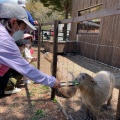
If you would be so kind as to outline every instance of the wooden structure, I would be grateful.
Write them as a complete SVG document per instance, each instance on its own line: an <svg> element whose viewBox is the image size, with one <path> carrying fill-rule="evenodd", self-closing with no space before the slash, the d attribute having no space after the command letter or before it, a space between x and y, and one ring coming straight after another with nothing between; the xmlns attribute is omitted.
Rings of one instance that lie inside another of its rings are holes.
<svg viewBox="0 0 120 120"><path fill-rule="evenodd" d="M78 45L76 52L81 55L95 60L118 68L120 67L120 61L119 63L120 57L120 40L119 42L120 35L119 31L120 23L120 15L115 15L113 16L103 17L99 19L90 19L88 21L80 21L80 23L76 22L72 23L70 35L70 40L78 40ZM88 15L89 19L90 17L89 14L91 14L95 12L98 12L103 9L113 7L119 5L120 1L120 0L73 0L72 18L73 18L84 15L84 16ZM93 23L91 26L90 23Z"/></svg>
<svg viewBox="0 0 120 120"><path fill-rule="evenodd" d="M70 52L75 53L76 51L76 41L69 41L71 42L67 41L69 42L65 41L58 41L58 48L57 53L61 53L66 52L64 53L68 52L69 53ZM54 42L51 40L48 40L44 41L44 47L45 51L48 51L52 53L53 51L53 46ZM72 43L72 44L71 45L71 43Z"/></svg>
<svg viewBox="0 0 120 120"><path fill-rule="evenodd" d="M52 71L52 75L55 76L56 76L56 72L57 60L57 54L58 48L57 44L58 44L57 40L58 34L58 30L57 25L60 24L68 23L72 23L71 34L70 38L71 38L72 41L75 40L77 44L76 51L79 54L84 56L113 66L120 67L119 57L120 53L119 51L120 47L119 36L120 36L119 31L120 21L119 23L120 16L119 18L120 12L120 7L119 2L120 0L80 0L82 1L77 0L73 0L73 8L77 8L76 9L72 14L77 16L73 16L73 18L69 19L61 20L53 22L47 23L43 23L42 26L47 25L53 25L54 23L54 31L56 31L54 35L53 53L53 63L54 67ZM118 104L116 120L119 120L120 118L120 113L119 109L120 105L120 99L118 100ZM51 96L52 100L55 96L55 91L53 88ZM92 11L93 11L97 9L99 11L93 12L88 12L92 9ZM80 23L80 29L77 30L78 23ZM99 9L102 5L102 9L100 11ZM87 27L86 28L86 23L89 26ZM95 19L99 19L100 20L95 20ZM73 46L75 45L73 44L72 44ZM95 27L90 27L93 26ZM100 27L99 29L97 28ZM77 32L78 34L75 33ZM79 18L78 16L79 14Z"/></svg>

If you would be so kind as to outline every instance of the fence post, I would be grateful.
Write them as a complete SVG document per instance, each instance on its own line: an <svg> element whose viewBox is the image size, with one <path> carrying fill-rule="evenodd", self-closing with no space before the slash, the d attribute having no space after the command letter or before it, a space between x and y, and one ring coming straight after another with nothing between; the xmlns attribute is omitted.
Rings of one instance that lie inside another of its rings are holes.
<svg viewBox="0 0 120 120"><path fill-rule="evenodd" d="M119 93L118 100L117 109L116 116L116 120L120 120L120 87L119 89Z"/></svg>
<svg viewBox="0 0 120 120"><path fill-rule="evenodd" d="M44 34L43 30L41 30L42 40L41 42L43 43L43 38Z"/></svg>
<svg viewBox="0 0 120 120"><path fill-rule="evenodd" d="M55 78L56 77L57 65L57 58L58 44L58 20L55 20L54 23L54 38L53 43L54 41L53 46L53 65L51 66L53 66L52 70L52 74ZM55 88L52 88L51 95L51 99L52 101L55 97L55 92L56 92Z"/></svg>
<svg viewBox="0 0 120 120"><path fill-rule="evenodd" d="M40 69L40 51L41 43L40 45L41 41L41 24L39 22L38 27L38 57L37 68Z"/></svg>

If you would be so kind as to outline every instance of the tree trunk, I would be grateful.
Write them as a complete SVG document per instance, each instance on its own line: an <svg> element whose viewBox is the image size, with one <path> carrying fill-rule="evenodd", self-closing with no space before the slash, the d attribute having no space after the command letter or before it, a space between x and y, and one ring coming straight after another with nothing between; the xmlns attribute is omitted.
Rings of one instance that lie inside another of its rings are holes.
<svg viewBox="0 0 120 120"><path fill-rule="evenodd" d="M66 41L67 37L67 24L65 22L63 32L63 40ZM68 12L68 6L64 7L66 8L65 11L65 19L68 19L68 14L69 10Z"/></svg>

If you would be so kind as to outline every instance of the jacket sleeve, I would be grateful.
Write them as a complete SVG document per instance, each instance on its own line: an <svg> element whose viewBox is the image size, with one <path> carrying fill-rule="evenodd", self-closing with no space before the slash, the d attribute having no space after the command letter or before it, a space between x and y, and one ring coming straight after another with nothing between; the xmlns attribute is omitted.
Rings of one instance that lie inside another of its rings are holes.
<svg viewBox="0 0 120 120"><path fill-rule="evenodd" d="M48 75L42 72L31 65L22 57L19 50L11 36L7 37L8 36L3 34L3 37L1 33L0 37L1 41L0 42L0 63L5 65L11 68L12 68L20 73L25 76L38 83L48 86L53 87L53 86L55 82L55 77L51 76Z"/></svg>
<svg viewBox="0 0 120 120"><path fill-rule="evenodd" d="M33 26L34 24L34 20L32 16L29 11L26 10L28 17L29 21Z"/></svg>

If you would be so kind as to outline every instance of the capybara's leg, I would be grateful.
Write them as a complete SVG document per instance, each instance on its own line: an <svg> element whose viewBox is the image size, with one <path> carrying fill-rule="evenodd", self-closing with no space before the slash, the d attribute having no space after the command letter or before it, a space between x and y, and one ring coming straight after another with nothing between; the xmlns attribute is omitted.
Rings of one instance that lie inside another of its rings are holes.
<svg viewBox="0 0 120 120"><path fill-rule="evenodd" d="M111 103L112 95L111 95L107 102L107 109L110 109L111 107Z"/></svg>
<svg viewBox="0 0 120 120"><path fill-rule="evenodd" d="M90 120L97 120L97 116L88 108L87 109L87 115Z"/></svg>

